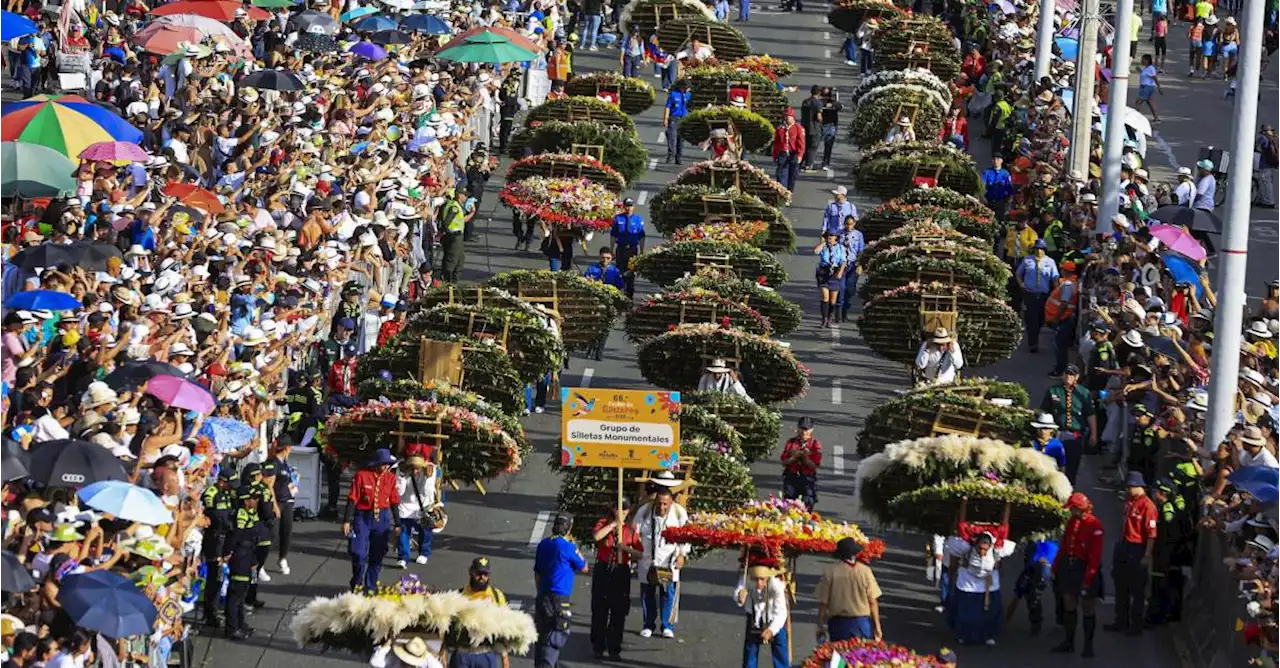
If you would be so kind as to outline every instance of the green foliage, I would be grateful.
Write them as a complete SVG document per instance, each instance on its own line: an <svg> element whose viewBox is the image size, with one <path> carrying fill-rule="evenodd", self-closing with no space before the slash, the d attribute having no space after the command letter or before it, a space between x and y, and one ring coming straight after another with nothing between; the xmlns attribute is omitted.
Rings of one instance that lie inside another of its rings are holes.
<svg viewBox="0 0 1280 668"><path fill-rule="evenodd" d="M889 505L888 512L896 524L923 532L946 535L954 530L956 513L962 499L968 499L967 521L999 523L1006 503L1011 505L1009 540L1016 540L1052 534L1061 530L1069 514L1053 496L1032 493L1017 485L993 486L973 479L959 482L939 484L914 490L895 497Z"/></svg>
<svg viewBox="0 0 1280 668"><path fill-rule="evenodd" d="M774 290L751 280L740 279L728 272L706 269L692 276L677 281L674 287L678 290L698 288L714 291L724 298L744 303L769 319L772 335L779 337L786 336L797 329L802 319L802 310L797 304L784 298Z"/></svg>
<svg viewBox="0 0 1280 668"><path fill-rule="evenodd" d="M989 249L993 246L990 241L967 235L952 228L940 225L930 220L913 220L894 229L886 235L869 242L867 246L857 259L862 267L869 266L880 253L921 242L926 239L932 244L936 239L945 243L961 245L974 249ZM861 228L862 219L858 223Z"/></svg>
<svg viewBox="0 0 1280 668"><path fill-rule="evenodd" d="M791 193L768 173L746 160L708 160L690 166L680 173L672 183L678 185L689 185L712 186L723 187L734 184L744 192L753 195L769 205L780 209L791 201ZM720 172L712 168L737 168L736 182L728 173Z"/></svg>
<svg viewBox="0 0 1280 668"><path fill-rule="evenodd" d="M960 384L921 388L893 398L873 409L864 422L864 426L857 438L858 454L863 457L883 451L888 444L901 440L915 439L933 435L934 420L976 416L982 420L975 436L995 439L1010 443L1024 443L1034 435L1030 423L1036 416L1025 408L1025 391L1020 393L1005 385L992 385L993 390L984 398L962 393L972 390L972 385ZM989 398L1000 398L1005 395L1014 401L1012 406L1000 406L990 402Z"/></svg>
<svg viewBox="0 0 1280 668"><path fill-rule="evenodd" d="M522 459L526 460L534 452L525 430L516 417L479 395L459 389L445 382L433 381L423 383L407 379L388 381L377 378L368 378L358 385L358 395L362 401L374 400L385 397L393 401L409 399L429 401L465 409L492 420L517 442Z"/></svg>
<svg viewBox="0 0 1280 668"><path fill-rule="evenodd" d="M652 384L663 388L685 392L696 390L708 357L737 358L741 381L750 397L763 405L793 400L808 390L808 370L799 363L789 349L776 341L739 330L721 328L717 325L684 325L644 341L640 345L637 356L642 376Z"/></svg>
<svg viewBox="0 0 1280 668"><path fill-rule="evenodd" d="M569 123L558 121L548 121L535 128L530 128L520 131L512 140L510 155L514 158L520 158L527 154L558 153L570 153L574 144L595 145L603 146L604 163L616 169L631 184L642 176L647 168L648 152L634 132L620 132L616 128L594 121L580 121Z"/></svg>
<svg viewBox="0 0 1280 668"><path fill-rule="evenodd" d="M524 128L530 128L552 120L565 122L584 121L593 121L602 123L628 133L635 133L634 121L617 106L593 96L571 96L555 99L548 99L542 104L529 110L525 119Z"/></svg>
<svg viewBox="0 0 1280 668"><path fill-rule="evenodd" d="M733 203L733 209L739 220L762 220L770 223L769 236L762 248L773 251L793 250L795 246L795 233L791 223L778 209L765 203L755 196L736 190L729 190L707 186L668 184L653 197L650 203L650 222L664 235L687 225L702 222L708 218L718 217L720 204L712 204L711 214L703 214L707 206L702 199L705 195L729 197Z"/></svg>
<svg viewBox="0 0 1280 668"><path fill-rule="evenodd" d="M877 145L864 152L856 172L857 188L864 194L885 199L897 197L913 187L913 177L919 175L931 177L940 166L938 185L967 194L980 194L982 190L980 175L971 157L953 147L930 140L889 145L883 144Z"/></svg>
<svg viewBox="0 0 1280 668"><path fill-rule="evenodd" d="M548 270L512 270L490 277L483 285L502 289L510 293L551 306L549 299L556 298L555 309L561 316L560 328L564 345L570 350L582 351L590 348L607 336L619 314L630 306L630 302L620 290L604 283L589 280L575 272L552 272Z"/></svg>
<svg viewBox="0 0 1280 668"><path fill-rule="evenodd" d="M690 84L691 100L690 109L697 109L709 106L722 107L730 105L729 87L732 83L737 87L746 86L750 91L749 109L768 120L772 125L777 126L783 124L785 113L790 104L785 95L777 89L777 84L758 72L734 70L726 67L706 66L691 68L684 73L684 80Z"/></svg>
<svg viewBox="0 0 1280 668"><path fill-rule="evenodd" d="M482 341L474 337L458 336L442 330L425 328L416 332L403 332L381 346L358 358L355 377L359 383L376 377L379 371L388 370L396 380L412 379L419 371L418 355L422 335L432 340L459 342L464 345L462 360L463 374L461 389L484 397L486 401L496 405L505 413L516 414L524 410L523 384L513 365L510 357L505 351L489 342Z"/></svg>
<svg viewBox="0 0 1280 668"><path fill-rule="evenodd" d="M850 128L850 139L859 146L871 146L885 140L889 132L897 124L899 112L906 117L909 113L902 109L902 105L913 105L917 107L913 123L914 134L919 138L932 138L940 136L942 125L946 111L937 97L922 87L896 86L878 93L869 93L855 108Z"/></svg>
<svg viewBox="0 0 1280 668"><path fill-rule="evenodd" d="M547 374L560 371L566 351L561 338L538 317L523 310L506 309L497 306L454 303L438 305L408 320L405 330L410 333L428 330L441 330L457 335L465 336L487 334L506 347L516 369L525 383L532 383Z"/></svg>
<svg viewBox="0 0 1280 668"><path fill-rule="evenodd" d="M859 332L869 347L886 358L907 364L913 363L923 336L920 312L923 301L938 303L937 296L955 296L957 314L956 335L963 351L966 367L972 369L995 363L1009 358L1021 340L1022 332L1019 316L1002 301L974 290L935 282L925 286L914 283L883 292L864 304L858 319Z"/></svg>
<svg viewBox="0 0 1280 668"><path fill-rule="evenodd" d="M717 58L727 60L734 60L747 56L750 52L749 42L743 34L726 23L700 16L683 16L679 18L663 22L658 27L658 41L662 49L670 53L676 53L686 46L690 39L701 39L713 48Z"/></svg>
<svg viewBox="0 0 1280 668"><path fill-rule="evenodd" d="M693 391L681 393L682 411L695 407L701 407L718 416L742 435L741 447L746 461L751 462L770 457L773 450L779 444L781 425L781 414L739 396L709 391Z"/></svg>
<svg viewBox="0 0 1280 668"><path fill-rule="evenodd" d="M566 84L566 91L569 95L595 97L598 93L599 87L616 87L619 92L619 106L623 112L633 115L641 113L653 105L656 95L654 88L648 81L635 77L624 77L620 73L611 71L600 71L576 75Z"/></svg>
<svg viewBox="0 0 1280 668"><path fill-rule="evenodd" d="M902 226L913 223L928 223L945 228L954 229L963 234L985 240L989 248L996 236L1000 226L994 217L985 217L963 210L954 210L946 207L930 205L903 204L898 200L893 200L866 213L858 223L869 243L873 243L882 237L894 232Z"/></svg>
<svg viewBox="0 0 1280 668"><path fill-rule="evenodd" d="M955 285L974 289L999 300L1007 299L1007 283L1011 274L1007 266L990 252L952 243L931 243L926 251L919 246L905 246L887 249L875 256L864 268L867 278L860 291L864 300L887 290L903 286L924 276L939 277L945 275L952 276Z"/></svg>
<svg viewBox="0 0 1280 668"><path fill-rule="evenodd" d="M708 140L713 125L712 121L720 121L714 126L720 126L725 121L731 121L738 134L744 150L762 152L771 147L775 130L774 125L767 119L754 111L726 106L715 106L691 110L679 123L679 135L691 144L698 145Z"/></svg>
<svg viewBox="0 0 1280 668"><path fill-rule="evenodd" d="M944 187L910 188L897 199L902 204L908 204L929 205L957 211L963 211L982 218L995 218L994 212L977 198Z"/></svg>
<svg viewBox="0 0 1280 668"><path fill-rule="evenodd" d="M746 244L733 244L711 241L686 241L664 245L650 250L633 259L635 271L641 276L662 286L669 286L685 276L698 270L701 264L718 264L721 257L727 257L727 264L737 275L749 280L763 280L766 285L775 287L783 285L789 279L786 271L772 254Z"/></svg>
<svg viewBox="0 0 1280 668"><path fill-rule="evenodd" d="M754 334L765 335L770 333L769 320L741 302L727 299L710 290L689 289L668 291L650 298L639 304L628 314L625 327L628 338L635 343L665 332L681 324L698 323L720 324L726 318L731 326Z"/></svg>

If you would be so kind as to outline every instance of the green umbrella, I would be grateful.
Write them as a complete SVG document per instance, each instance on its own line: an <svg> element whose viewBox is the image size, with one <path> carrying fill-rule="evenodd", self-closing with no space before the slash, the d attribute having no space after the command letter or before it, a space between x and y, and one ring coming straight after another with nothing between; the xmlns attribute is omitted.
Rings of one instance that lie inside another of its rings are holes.
<svg viewBox="0 0 1280 668"><path fill-rule="evenodd" d="M30 198L64 196L75 191L77 183L74 177L76 166L69 158L56 150L42 145L23 142L3 142L0 146L0 196Z"/></svg>
<svg viewBox="0 0 1280 668"><path fill-rule="evenodd" d="M536 58L536 54L512 43L506 37L493 33L481 33L467 39L462 43L437 53L438 58L457 62L478 63L502 63L532 61Z"/></svg>
<svg viewBox="0 0 1280 668"><path fill-rule="evenodd" d="M294 0L251 0L251 5L262 8L289 8L295 6Z"/></svg>

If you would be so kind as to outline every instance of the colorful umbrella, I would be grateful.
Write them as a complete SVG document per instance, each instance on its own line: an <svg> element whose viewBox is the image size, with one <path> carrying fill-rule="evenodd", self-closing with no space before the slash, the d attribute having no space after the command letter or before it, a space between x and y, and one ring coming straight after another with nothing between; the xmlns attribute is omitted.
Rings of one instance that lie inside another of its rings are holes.
<svg viewBox="0 0 1280 668"><path fill-rule="evenodd" d="M378 14L380 10L375 8L365 6L367 7L360 7L344 13L340 15L340 20L343 22L348 22L363 18L364 17Z"/></svg>
<svg viewBox="0 0 1280 668"><path fill-rule="evenodd" d="M199 34L218 43L225 44L238 54L246 57L252 55L252 46L226 24L214 19L199 15L191 14L180 14L161 17L155 21L152 25L172 26L192 28L198 30ZM195 42L202 41L198 38Z"/></svg>
<svg viewBox="0 0 1280 668"><path fill-rule="evenodd" d="M441 51L436 54L440 59L469 63L501 63L530 61L537 57L534 52L516 45L503 36L493 34L475 35L461 44Z"/></svg>
<svg viewBox="0 0 1280 668"><path fill-rule="evenodd" d="M66 196L74 191L77 185L74 175L76 167L67 156L50 147L31 143L6 141L0 147L0 196L27 198Z"/></svg>
<svg viewBox="0 0 1280 668"><path fill-rule="evenodd" d="M98 570L79 574L68 575L60 583L57 600L61 607L76 625L90 629L112 639L151 634L158 611L154 604L130 579L108 570Z"/></svg>
<svg viewBox="0 0 1280 668"><path fill-rule="evenodd" d="M0 132L0 141L19 141L49 147L68 157L76 156L91 144L103 141L126 141L138 143L142 140L142 132L108 110L79 96L71 95L58 96L43 95L3 105L0 110L3 122Z"/></svg>
<svg viewBox="0 0 1280 668"><path fill-rule="evenodd" d="M231 0L179 0L181 1L163 5L150 11L153 16L168 16L182 14L192 14L226 22L230 22L236 19L236 10L245 10L248 18L254 20L268 20L271 15L264 10Z"/></svg>
<svg viewBox="0 0 1280 668"><path fill-rule="evenodd" d="M495 35L506 38L512 44L536 53L543 51L543 46L509 28L498 26L472 28L461 33L444 45L440 50L446 50L473 40L478 37L486 35Z"/></svg>
<svg viewBox="0 0 1280 668"><path fill-rule="evenodd" d="M215 194L207 189L194 184L182 183L172 183L164 189L163 194L179 199L186 205L200 209L214 215L222 213L225 207Z"/></svg>
<svg viewBox="0 0 1280 668"><path fill-rule="evenodd" d="M117 163L146 162L151 156L143 149L135 143L129 142L108 141L93 144L80 152L79 157L85 160L101 161Z"/></svg>
<svg viewBox="0 0 1280 668"><path fill-rule="evenodd" d="M405 18L401 23L401 29L435 35L446 35L451 33L452 31L448 24L441 19L435 16L427 14L416 14Z"/></svg>
<svg viewBox="0 0 1280 668"><path fill-rule="evenodd" d="M60 311L67 310L74 310L82 308L81 302L71 295L67 293L49 290L30 290L12 294L4 302L5 307L11 309Z"/></svg>
<svg viewBox="0 0 1280 668"><path fill-rule="evenodd" d="M78 491L77 496L84 505L95 510L112 515L120 519L151 525L159 525L173 522L173 514L156 494L148 489L124 481L100 481L87 486Z"/></svg>
<svg viewBox="0 0 1280 668"><path fill-rule="evenodd" d="M242 421L230 418L213 417L207 419L203 422L197 435L207 437L212 441L217 452L225 454L239 449L253 440L258 434L258 430Z"/></svg>
<svg viewBox="0 0 1280 668"><path fill-rule="evenodd" d="M161 64L172 65L184 59L193 59L197 60L205 58L211 55L213 51L207 46L203 44L181 44L178 49L166 55Z"/></svg>
<svg viewBox="0 0 1280 668"><path fill-rule="evenodd" d="M9 11L0 11L0 41L7 41L39 32L39 30L35 23L23 16Z"/></svg>
<svg viewBox="0 0 1280 668"><path fill-rule="evenodd" d="M398 25L396 21L392 18L380 15L372 15L356 21L351 26L357 30L364 32L375 32L385 30L394 30Z"/></svg>
<svg viewBox="0 0 1280 668"><path fill-rule="evenodd" d="M212 412L216 404L213 396L207 389L188 380L166 375L153 377L147 384L146 393L152 395L169 406L206 414Z"/></svg>
<svg viewBox="0 0 1280 668"><path fill-rule="evenodd" d="M373 43L362 41L352 46L348 51L352 54L368 60L375 61L382 60L387 57L387 53L385 49Z"/></svg>
<svg viewBox="0 0 1280 668"><path fill-rule="evenodd" d="M1157 239L1170 250L1185 256L1195 261L1203 261L1207 255L1204 247L1183 228L1165 224L1153 225L1148 228L1152 236Z"/></svg>

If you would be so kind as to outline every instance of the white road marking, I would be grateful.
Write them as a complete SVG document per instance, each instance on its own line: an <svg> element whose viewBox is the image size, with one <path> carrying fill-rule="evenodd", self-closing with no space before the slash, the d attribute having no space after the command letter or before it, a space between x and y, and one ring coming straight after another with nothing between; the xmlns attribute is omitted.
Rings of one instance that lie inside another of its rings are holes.
<svg viewBox="0 0 1280 668"><path fill-rule="evenodd" d="M656 142L660 144L665 144L666 140L665 135L665 131L660 131L656 138Z"/></svg>
<svg viewBox="0 0 1280 668"><path fill-rule="evenodd" d="M824 52L825 58L830 59L832 56L832 50L827 48Z"/></svg>
<svg viewBox="0 0 1280 668"><path fill-rule="evenodd" d="M834 405L840 405L842 402L842 391L841 382L838 378L832 381L831 399Z"/></svg>
<svg viewBox="0 0 1280 668"><path fill-rule="evenodd" d="M824 31L823 34L823 39L828 40L831 38L831 33L829 32Z"/></svg>
<svg viewBox="0 0 1280 668"><path fill-rule="evenodd" d="M540 511L533 527L528 544L530 548L535 548L542 539L546 531L552 515L552 511Z"/></svg>
<svg viewBox="0 0 1280 668"><path fill-rule="evenodd" d="M827 179L834 180L834 172L832 168L827 167L823 170Z"/></svg>
<svg viewBox="0 0 1280 668"><path fill-rule="evenodd" d="M841 336L839 327L835 324L832 324L829 329L830 329L831 338L831 342L833 346L839 346L841 342Z"/></svg>
<svg viewBox="0 0 1280 668"><path fill-rule="evenodd" d="M825 68L824 73L825 78L831 78L831 71L830 69L826 69Z"/></svg>
<svg viewBox="0 0 1280 668"><path fill-rule="evenodd" d="M833 467L835 475L844 475L845 469L844 446L837 445L833 447Z"/></svg>
<svg viewBox="0 0 1280 668"><path fill-rule="evenodd" d="M588 367L583 370L582 379L580 383L580 387L585 388L589 388L594 374L594 368Z"/></svg>
<svg viewBox="0 0 1280 668"><path fill-rule="evenodd" d="M651 170L656 168L658 162L658 158L650 158L648 168ZM661 136L659 141L661 144Z"/></svg>
<svg viewBox="0 0 1280 668"><path fill-rule="evenodd" d="M646 203L649 195L648 191L640 191L637 197L636 201L637 205L642 206Z"/></svg>
<svg viewBox="0 0 1280 668"><path fill-rule="evenodd" d="M1181 167L1171 147L1163 138L1158 131L1153 131L1152 137L1155 141L1155 146L1167 159L1169 163L1175 170Z"/></svg>

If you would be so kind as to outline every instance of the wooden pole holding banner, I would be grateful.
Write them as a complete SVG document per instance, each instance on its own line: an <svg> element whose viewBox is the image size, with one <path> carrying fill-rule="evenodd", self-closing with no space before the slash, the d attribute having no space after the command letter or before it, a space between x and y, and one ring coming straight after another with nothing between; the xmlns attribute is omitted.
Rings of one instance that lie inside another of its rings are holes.
<svg viewBox="0 0 1280 668"><path fill-rule="evenodd" d="M616 530L613 554L616 558L623 545L623 523L625 519L623 515L624 493L624 487L625 467L617 467L618 474L616 506L618 520Z"/></svg>

